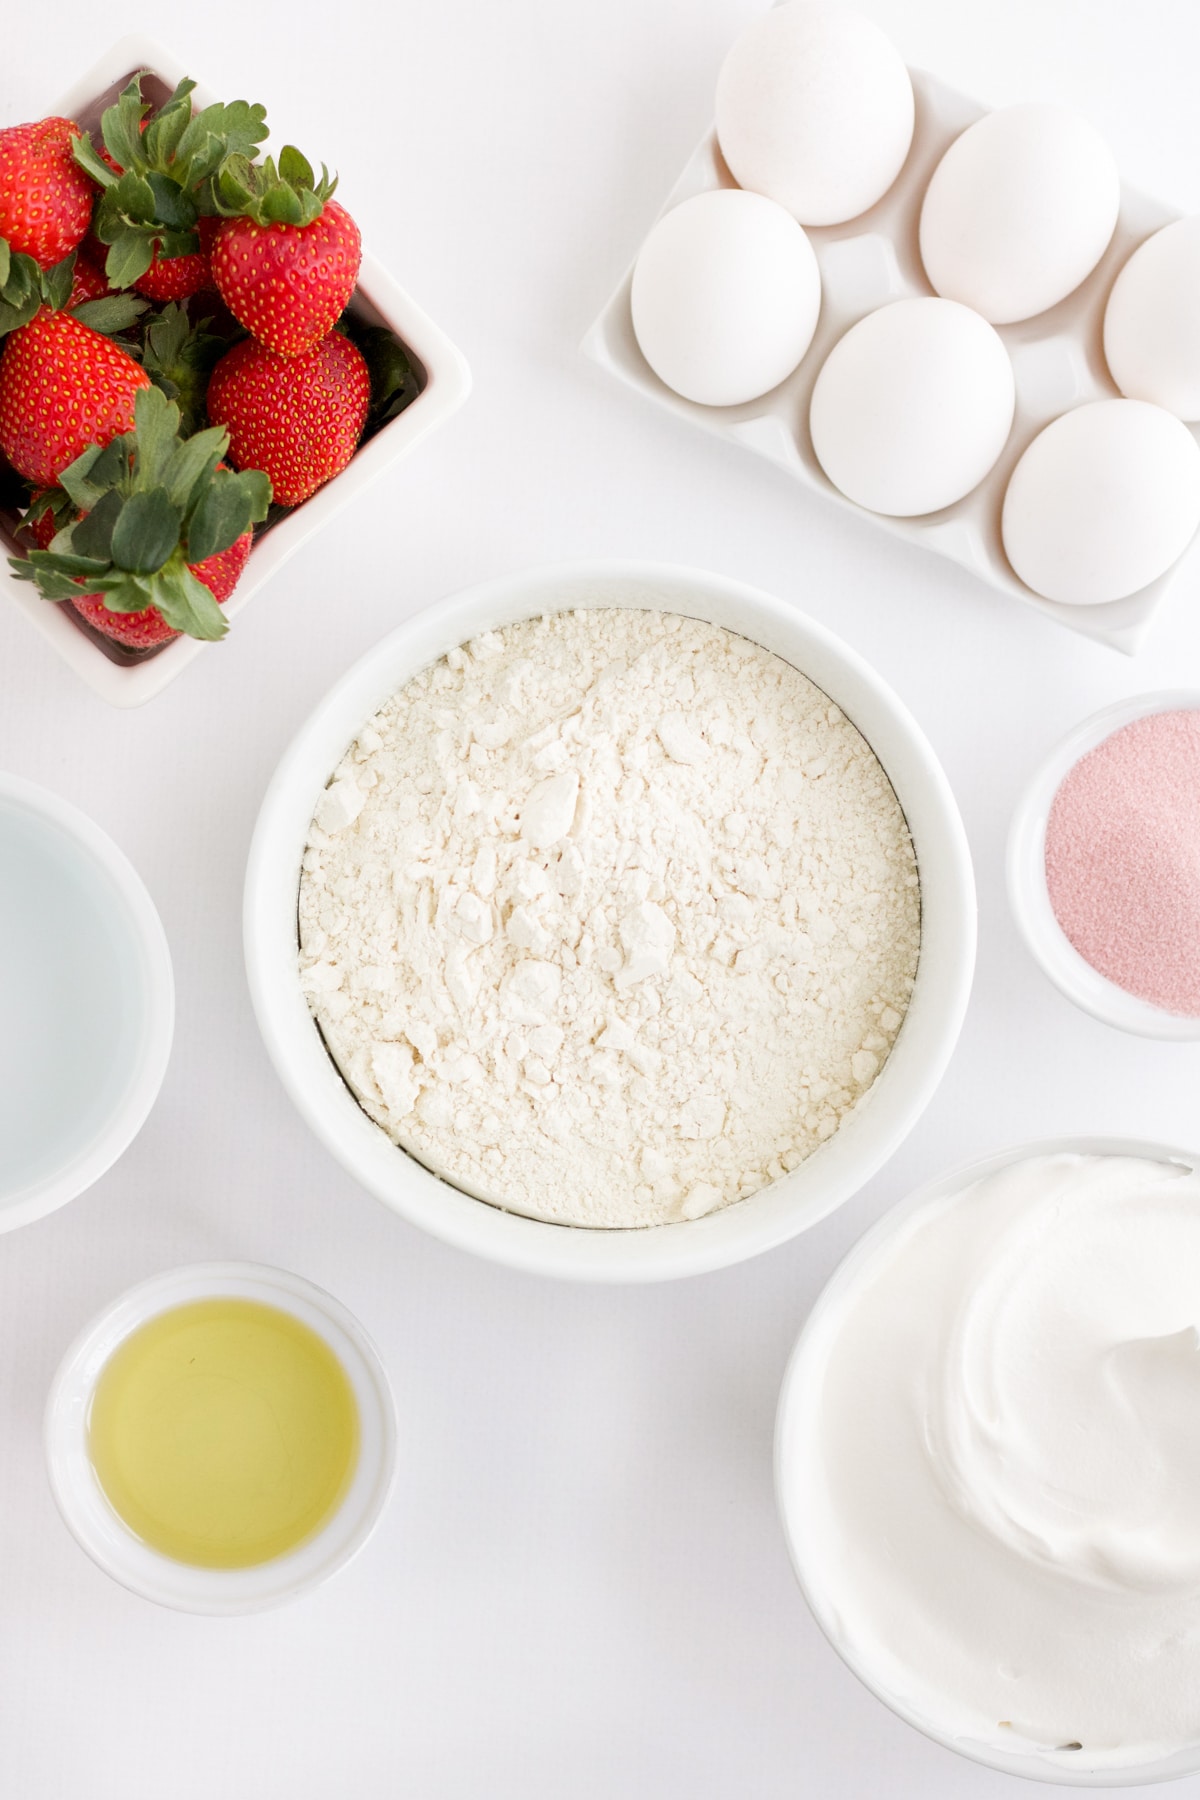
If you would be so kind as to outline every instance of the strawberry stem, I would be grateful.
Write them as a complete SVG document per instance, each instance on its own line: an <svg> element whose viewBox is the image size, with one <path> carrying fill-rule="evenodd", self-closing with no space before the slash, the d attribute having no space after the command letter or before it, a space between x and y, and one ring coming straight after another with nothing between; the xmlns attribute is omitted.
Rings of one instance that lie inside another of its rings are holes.
<svg viewBox="0 0 1200 1800"><path fill-rule="evenodd" d="M101 117L101 134L108 160L96 150L86 132L73 143L74 158L103 189L95 214L95 235L109 247L104 271L113 287L129 287L146 273L155 255L167 259L198 252L197 219L213 213L212 180L225 160L235 154L248 159L267 133L264 107L239 100L229 104L216 103L193 115L190 96L196 84L184 79L158 111L153 113L141 94L142 73L138 73Z"/></svg>
<svg viewBox="0 0 1200 1800"><path fill-rule="evenodd" d="M251 163L245 155L232 154L223 161L211 189L215 209L227 217L247 217L259 225L284 224L303 228L318 218L337 187L337 176L331 178L325 165L318 182L310 165L297 148L288 145L281 151L278 166L269 155L262 163Z"/></svg>
<svg viewBox="0 0 1200 1800"><path fill-rule="evenodd" d="M134 429L102 448L93 444L62 473L60 490L38 504L55 508L56 521L71 513L48 547L9 561L18 578L31 580L50 601L75 600L83 593L98 595L110 611L133 614L154 606L170 627L202 639L224 637L228 622L210 591L190 568L224 552L266 515L271 498L271 482L261 470L232 471L222 466L229 435L220 427L181 437L179 408L154 386L137 394Z"/></svg>

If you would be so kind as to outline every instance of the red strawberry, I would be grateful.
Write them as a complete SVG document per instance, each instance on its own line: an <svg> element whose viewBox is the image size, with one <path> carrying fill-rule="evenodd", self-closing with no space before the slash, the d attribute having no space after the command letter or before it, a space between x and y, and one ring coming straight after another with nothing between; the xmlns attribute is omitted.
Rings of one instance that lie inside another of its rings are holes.
<svg viewBox="0 0 1200 1800"><path fill-rule="evenodd" d="M112 291L102 267L98 267L88 256L85 248L81 247L78 253L73 275L71 291L65 309L70 310L83 303L108 296Z"/></svg>
<svg viewBox="0 0 1200 1800"><path fill-rule="evenodd" d="M200 251L170 258L162 258L156 241L150 268L132 284L138 292L155 302L182 301L211 283L209 253L219 220L212 218L204 218L196 222L201 241ZM118 178L125 172L106 147L102 145L95 152ZM88 240L99 248L101 265L107 256L107 247L93 237ZM144 134L150 122L149 117L140 120L139 133Z"/></svg>
<svg viewBox="0 0 1200 1800"><path fill-rule="evenodd" d="M218 292L236 318L266 346L281 356L297 356L329 334L353 293L361 261L361 237L356 223L339 203L326 199L320 213L308 224L257 223L250 217L227 218L221 223L212 252L212 272Z"/></svg>
<svg viewBox="0 0 1200 1800"><path fill-rule="evenodd" d="M209 105L193 116L194 81L183 79L165 102L154 110L142 94L143 73L135 74L101 118L101 140L95 144L86 132L74 149L75 158L102 191L95 211L94 230L106 247L105 266L114 288L136 287L154 300L182 300L209 284L205 217L213 212L211 187L215 173L230 159L245 165L266 133L265 108L242 101Z"/></svg>
<svg viewBox="0 0 1200 1800"><path fill-rule="evenodd" d="M0 448L20 475L38 487L55 485L61 472L92 444L107 445L114 437L133 428L136 394L151 385L149 376L119 346L66 313L41 308L29 323L8 335L0 360Z"/></svg>
<svg viewBox="0 0 1200 1800"><path fill-rule="evenodd" d="M57 117L0 130L0 236L7 240L11 252L30 256L45 270L59 262L78 246L89 227L96 188L73 159L72 144L80 136L79 127L69 120Z"/></svg>
<svg viewBox="0 0 1200 1800"><path fill-rule="evenodd" d="M181 411L160 389L150 386L137 394L133 429L112 439L105 449L93 443L62 475L61 486L37 495L22 526L37 547L8 561L15 577L32 582L49 601L68 604L106 636L135 649L147 649L185 632L199 639L218 640L229 629L220 609L239 579L252 545L252 526L266 518L271 498L270 482L262 471L232 472L222 460L229 439L219 426L180 437Z"/></svg>
<svg viewBox="0 0 1200 1800"><path fill-rule="evenodd" d="M130 648L147 649L177 637L181 634L166 623L158 609L151 607L139 613L121 613L110 610L99 595L83 595L71 602L75 611L92 626L111 639ZM229 598L242 574L252 546L253 534L249 530L228 548L200 563L189 565L192 574L206 586L221 605Z"/></svg>
<svg viewBox="0 0 1200 1800"><path fill-rule="evenodd" d="M138 292L155 302L180 301L212 285L213 278L210 266L209 254L220 220L203 216L196 222L201 246L200 251L165 259L156 248L150 268L132 284Z"/></svg>
<svg viewBox="0 0 1200 1800"><path fill-rule="evenodd" d="M270 478L276 503L292 506L300 503L349 464L365 424L370 397L370 380L366 363L355 345L338 332L331 332L316 345L298 356L281 357L251 338L236 345L219 360L211 376L207 399L209 420L228 429L231 461L239 468L264 470Z"/></svg>

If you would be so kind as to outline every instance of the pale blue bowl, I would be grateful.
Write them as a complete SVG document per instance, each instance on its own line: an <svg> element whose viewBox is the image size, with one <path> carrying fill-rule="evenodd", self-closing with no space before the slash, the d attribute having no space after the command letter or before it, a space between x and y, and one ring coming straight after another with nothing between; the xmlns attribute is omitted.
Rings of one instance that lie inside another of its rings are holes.
<svg viewBox="0 0 1200 1800"><path fill-rule="evenodd" d="M152 901L133 867L107 836L76 808L34 784L0 772L0 1231L40 1218L86 1189L116 1161L140 1129L159 1091L169 1056L174 1020L173 976L167 941Z"/></svg>

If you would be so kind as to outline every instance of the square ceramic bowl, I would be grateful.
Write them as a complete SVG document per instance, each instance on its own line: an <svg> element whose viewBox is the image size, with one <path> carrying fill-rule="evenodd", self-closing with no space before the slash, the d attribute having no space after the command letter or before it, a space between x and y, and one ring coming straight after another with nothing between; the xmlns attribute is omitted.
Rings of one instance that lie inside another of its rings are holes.
<svg viewBox="0 0 1200 1800"><path fill-rule="evenodd" d="M358 450L346 469L300 506L260 532L237 589L223 610L231 622L292 555L351 500L457 410L470 392L470 374L462 354L372 256L365 254L350 310L366 324L386 326L404 343L416 370L421 390L405 409ZM176 638L152 654L131 652L90 630L70 608L48 602L28 583L17 582L0 560L0 576L13 600L84 681L105 700L118 707L137 707L157 695L208 645L186 637ZM190 72L175 56L141 35L123 38L49 110L96 132L102 114L135 72L147 71L146 95L158 103ZM13 538L19 515L0 512L0 558L22 548ZM216 96L200 85L193 96L198 108L210 104Z"/></svg>
<svg viewBox="0 0 1200 1800"><path fill-rule="evenodd" d="M1133 596L1100 605L1067 605L1038 597L1015 576L1001 545L1002 500L1013 469L1031 440L1056 416L1090 401L1118 397L1102 352L1103 313L1116 275L1138 244L1178 215L1160 203L1123 184L1120 214L1111 243L1095 269L1071 295L1034 319L996 327L1013 363L1017 409L1008 441L994 468L964 500L934 513L906 520L868 512L835 489L815 457L807 424L816 377L835 343L862 317L897 299L932 294L918 250L918 218L930 176L951 142L988 109L920 70L911 71L917 113L912 146L902 171L888 193L862 216L840 225L806 228L818 262L822 288L821 312L813 342L795 371L767 395L740 405L716 408L687 401L668 388L649 367L634 336L630 304L632 266L583 340L583 353L636 392L727 441L739 444L786 471L803 489L820 494L902 540L923 545L965 568L1000 593L1032 606L1061 624L1131 655L1138 649L1181 564ZM660 217L697 193L736 186L711 131L696 150L667 199Z"/></svg>
<svg viewBox="0 0 1200 1800"><path fill-rule="evenodd" d="M969 851L952 792L931 747L897 696L863 659L823 627L778 599L737 581L698 571L644 563L584 563L531 570L494 581L423 611L376 646L325 697L287 750L263 801L249 856L244 901L244 943L251 996L269 1054L297 1108L326 1147L363 1186L404 1217L447 1242L530 1272L594 1281L656 1281L707 1271L742 1261L795 1237L854 1194L898 1147L930 1100L957 1041L969 994L975 955L975 895ZM921 884L922 936L914 994L894 1047L864 1105L794 1171L738 1202L698 1220L631 1229L591 1229L540 1221L492 1205L443 1180L397 1146L361 1109L326 1049L300 984L297 906L302 858L316 804L346 749L384 701L424 668L467 639L532 616L603 606L652 609L700 619L742 635L789 661L829 695L868 740L891 780L912 834Z"/></svg>

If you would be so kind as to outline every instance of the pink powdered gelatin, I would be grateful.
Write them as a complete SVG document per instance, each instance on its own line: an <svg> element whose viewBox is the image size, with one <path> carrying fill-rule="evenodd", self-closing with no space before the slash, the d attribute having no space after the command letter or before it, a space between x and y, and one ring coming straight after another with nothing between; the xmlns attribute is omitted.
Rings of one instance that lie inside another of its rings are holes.
<svg viewBox="0 0 1200 1800"><path fill-rule="evenodd" d="M1048 816L1045 844L1046 880L1051 906L1067 938L1092 968L1129 993L1174 1014L1200 1018L1200 711L1180 710L1151 714L1124 726L1079 760L1058 788Z"/></svg>

